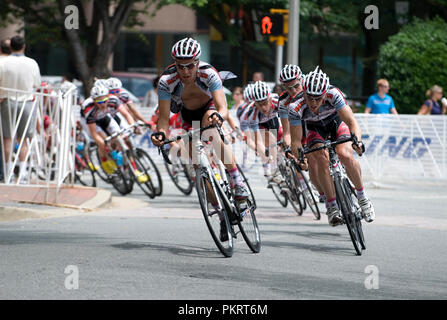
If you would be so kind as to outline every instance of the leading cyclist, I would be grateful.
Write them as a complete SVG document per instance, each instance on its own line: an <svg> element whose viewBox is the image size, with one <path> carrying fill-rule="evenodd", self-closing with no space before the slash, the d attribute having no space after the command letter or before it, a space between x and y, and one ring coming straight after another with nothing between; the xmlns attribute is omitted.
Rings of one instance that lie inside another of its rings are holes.
<svg viewBox="0 0 447 320"><path fill-rule="evenodd" d="M159 80L158 91L159 119L157 125L157 132L152 135L153 144L160 147L168 132L170 111L176 113L181 112L184 130L191 130L193 121L200 121L200 126L204 127L213 124L221 125L228 114L227 103L223 88L222 81L218 72L214 67L207 63L199 60L201 52L200 44L192 38L185 38L175 43L172 49L171 54L175 62L166 69ZM236 165L231 147L224 145L220 138L212 141L215 150L221 147L223 159L231 159L231 162L221 160L229 172L236 199L241 201L247 198L249 194Z"/></svg>

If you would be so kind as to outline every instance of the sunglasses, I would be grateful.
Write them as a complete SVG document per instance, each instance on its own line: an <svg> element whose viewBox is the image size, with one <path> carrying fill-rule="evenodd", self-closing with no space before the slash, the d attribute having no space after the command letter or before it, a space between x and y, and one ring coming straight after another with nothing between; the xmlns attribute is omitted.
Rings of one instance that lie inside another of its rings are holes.
<svg viewBox="0 0 447 320"><path fill-rule="evenodd" d="M313 102L318 102L324 98L324 94L319 96L313 96L306 93L307 94L304 94L305 99L309 100Z"/></svg>
<svg viewBox="0 0 447 320"><path fill-rule="evenodd" d="M179 69L184 70L190 70L194 68L198 63L198 61L196 61L188 64L184 64L176 63L176 67Z"/></svg>
<svg viewBox="0 0 447 320"><path fill-rule="evenodd" d="M120 93L120 89L115 89L117 90L109 90L109 93L112 94L116 94Z"/></svg>
<svg viewBox="0 0 447 320"><path fill-rule="evenodd" d="M289 86L284 86L286 90L289 89L293 89L291 88L298 89L300 85L300 82L297 82L296 84Z"/></svg>
<svg viewBox="0 0 447 320"><path fill-rule="evenodd" d="M94 102L100 105L105 103L107 102L109 98L107 98L109 97L105 98L101 100L94 100Z"/></svg>

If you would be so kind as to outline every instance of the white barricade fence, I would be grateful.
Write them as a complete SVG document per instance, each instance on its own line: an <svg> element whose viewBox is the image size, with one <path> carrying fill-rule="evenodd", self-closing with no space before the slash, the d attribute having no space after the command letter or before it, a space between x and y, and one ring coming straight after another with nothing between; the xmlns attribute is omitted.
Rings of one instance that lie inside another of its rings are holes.
<svg viewBox="0 0 447 320"><path fill-rule="evenodd" d="M2 119L2 122L7 121L10 129L9 133L11 143L9 146L3 145L3 130L0 130L2 147L2 156L4 172L4 184L23 184L27 185L44 184L49 189L50 185L56 186L57 192L63 183L73 185L74 173L75 137L76 120L75 111L77 96L76 88L71 89L64 94L59 90L50 93L36 92L26 92L19 90L4 88L0 88L3 92L7 92L8 97L2 107L10 108L9 119ZM19 156L21 152L26 154L24 160L27 164L26 172L19 172L19 176L15 177L14 170L20 161ZM18 97L23 95L34 96L33 100L19 101ZM27 138L25 134L19 136L21 131L25 132L29 129L34 130L34 134ZM5 154L5 147L11 150L7 158ZM24 112L26 103L29 113ZM19 129L25 123L24 130Z"/></svg>
<svg viewBox="0 0 447 320"><path fill-rule="evenodd" d="M435 179L447 179L447 116L388 115L354 114L362 130L362 139L365 143L366 151L365 155L359 158L364 174L375 180L387 178L416 179L422 178Z"/></svg>

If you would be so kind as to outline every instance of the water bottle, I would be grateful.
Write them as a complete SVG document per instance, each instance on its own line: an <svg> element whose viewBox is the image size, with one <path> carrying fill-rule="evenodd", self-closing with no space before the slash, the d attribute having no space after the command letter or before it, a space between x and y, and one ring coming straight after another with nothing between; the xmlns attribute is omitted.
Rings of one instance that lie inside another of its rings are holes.
<svg viewBox="0 0 447 320"><path fill-rule="evenodd" d="M117 159L115 160L117 165L120 166L124 165L123 164L123 156L121 151L120 150L117 154Z"/></svg>
<svg viewBox="0 0 447 320"><path fill-rule="evenodd" d="M80 141L79 142L78 140L76 149L78 152L82 152L84 149L84 142Z"/></svg>

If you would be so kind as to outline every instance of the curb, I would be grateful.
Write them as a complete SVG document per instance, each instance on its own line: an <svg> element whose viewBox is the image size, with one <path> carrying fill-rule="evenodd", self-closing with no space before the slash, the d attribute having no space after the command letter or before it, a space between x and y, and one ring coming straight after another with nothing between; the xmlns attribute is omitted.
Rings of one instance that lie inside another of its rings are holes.
<svg viewBox="0 0 447 320"><path fill-rule="evenodd" d="M111 202L112 196L112 192L102 189L97 189L97 194L91 199L78 206L63 205L59 205L43 203L36 203L23 201L17 202L18 204L22 203L33 204L37 208L25 208L7 205L7 206L0 205L0 222L4 222L38 218L49 218L66 216L80 214L93 211L107 205ZM38 208L43 205L46 207L44 208Z"/></svg>

